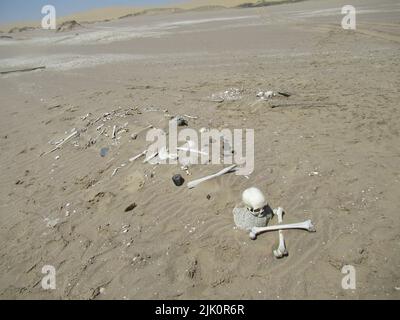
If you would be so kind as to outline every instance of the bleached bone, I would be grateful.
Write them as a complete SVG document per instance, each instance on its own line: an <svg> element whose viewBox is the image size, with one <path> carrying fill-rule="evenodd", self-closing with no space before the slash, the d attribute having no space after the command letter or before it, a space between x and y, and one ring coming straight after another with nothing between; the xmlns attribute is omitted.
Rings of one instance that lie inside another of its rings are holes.
<svg viewBox="0 0 400 320"><path fill-rule="evenodd" d="M49 154L57 150L64 144L73 138L78 134L78 131L75 131L72 133L67 137L56 145L56 147L49 151L42 154L41 155L41 156Z"/></svg>
<svg viewBox="0 0 400 320"><path fill-rule="evenodd" d="M95 124L101 120L103 119L104 122L106 119L104 119L112 114L108 112L106 113L105 113L97 118L93 123Z"/></svg>
<svg viewBox="0 0 400 320"><path fill-rule="evenodd" d="M242 201L251 211L263 209L267 204L265 197L261 191L257 188L253 187L245 190L242 195Z"/></svg>
<svg viewBox="0 0 400 320"><path fill-rule="evenodd" d="M275 249L273 252L274 256L278 259L280 259L286 256L288 256L288 252L286 248L285 241L284 239L282 230L279 230L279 246L276 251Z"/></svg>
<svg viewBox="0 0 400 320"><path fill-rule="evenodd" d="M185 115L187 114L183 115L183 117L185 117L189 119L198 119L198 117L196 116Z"/></svg>
<svg viewBox="0 0 400 320"><path fill-rule="evenodd" d="M208 153L195 149L194 150L195 144L193 141L189 140L188 140L181 146L177 148L177 151L181 151L188 152L205 155L208 155Z"/></svg>
<svg viewBox="0 0 400 320"><path fill-rule="evenodd" d="M182 147L178 147L177 150L180 151L195 153L197 154L208 155L208 153L198 150L189 148Z"/></svg>
<svg viewBox="0 0 400 320"><path fill-rule="evenodd" d="M116 136L120 135L120 134L129 132L129 129L127 128L119 128L116 132Z"/></svg>
<svg viewBox="0 0 400 320"><path fill-rule="evenodd" d="M278 259L280 259L288 255L288 251L287 251L283 234L283 230L279 230L279 245L277 249L273 251L274 256ZM280 207L276 209L275 208L274 213L278 219L278 223L281 224L282 224L283 220L283 209Z"/></svg>
<svg viewBox="0 0 400 320"><path fill-rule="evenodd" d="M275 209L274 208L273 213L276 217L277 215L278 222L279 224L283 223L283 216L284 212L283 208L279 207Z"/></svg>
<svg viewBox="0 0 400 320"><path fill-rule="evenodd" d="M266 91L264 92L262 91L258 93L257 96L258 97L262 100L266 100L276 96L276 93L272 91Z"/></svg>
<svg viewBox="0 0 400 320"><path fill-rule="evenodd" d="M146 158L143 162L143 163L147 163L148 162L157 156L158 156L159 152L158 154L158 151L154 153Z"/></svg>
<svg viewBox="0 0 400 320"><path fill-rule="evenodd" d="M110 138L115 139L116 137L116 127L117 129L116 125L113 126L112 137Z"/></svg>
<svg viewBox="0 0 400 320"><path fill-rule="evenodd" d="M251 233L250 231L249 237L253 240L255 240L259 234L267 232L283 230L294 229L299 229L306 230L310 232L315 232L315 228L313 225L311 220L307 220L307 221L300 223L291 224L283 225L278 225L266 227L261 227L263 228L256 227L252 228Z"/></svg>
<svg viewBox="0 0 400 320"><path fill-rule="evenodd" d="M203 182L207 181L225 174L232 171L237 167L236 163L235 165L233 165L224 169L217 173L209 176L204 177L200 179L192 181L187 184L188 188L191 189L195 187Z"/></svg>
<svg viewBox="0 0 400 320"><path fill-rule="evenodd" d="M191 176L192 175L190 171L189 172L189 167L187 166L181 166L181 170L184 170L188 176Z"/></svg>
<svg viewBox="0 0 400 320"><path fill-rule="evenodd" d="M129 159L129 162L132 162L136 160L145 155L146 155L147 151L146 149L145 151L144 151L136 156L133 157Z"/></svg>
<svg viewBox="0 0 400 320"><path fill-rule="evenodd" d="M111 177L115 176L118 171L120 168L118 167L116 168L115 168L111 176Z"/></svg>

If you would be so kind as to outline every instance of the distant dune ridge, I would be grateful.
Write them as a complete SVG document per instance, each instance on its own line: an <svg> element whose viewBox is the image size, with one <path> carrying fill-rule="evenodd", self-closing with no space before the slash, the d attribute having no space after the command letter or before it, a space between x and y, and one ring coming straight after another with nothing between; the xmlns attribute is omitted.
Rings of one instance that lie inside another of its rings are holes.
<svg viewBox="0 0 400 320"><path fill-rule="evenodd" d="M174 4L168 6L156 7L149 6L145 7L126 7L120 6L100 8L82 12L75 13L75 14L63 17L58 17L57 24L69 23L70 25L74 21L77 23L88 23L100 21L104 21L146 14L170 13L181 12L187 10L209 10L219 8L250 7L264 6L283 3L287 3L300 1L302 0L191 0L189 1L178 1ZM35 28L40 27L40 21L29 21L27 22L17 22L0 26L2 31L13 33L26 31Z"/></svg>
<svg viewBox="0 0 400 320"><path fill-rule="evenodd" d="M66 21L60 24L57 28L57 32L63 32L72 30L76 28L81 27L81 25L75 20L69 20L71 21Z"/></svg>

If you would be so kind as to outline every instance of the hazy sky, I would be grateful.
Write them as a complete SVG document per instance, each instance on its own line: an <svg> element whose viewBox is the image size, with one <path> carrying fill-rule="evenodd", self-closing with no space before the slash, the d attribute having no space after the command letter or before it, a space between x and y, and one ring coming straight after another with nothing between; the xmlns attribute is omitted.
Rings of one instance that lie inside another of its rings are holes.
<svg viewBox="0 0 400 320"><path fill-rule="evenodd" d="M56 15L62 16L77 12L94 8L105 7L116 5L129 6L157 5L177 2L178 1L166 0L0 0L0 24L15 21L35 20L36 19L40 20L43 16L41 13L41 8L45 5L50 4L56 7Z"/></svg>

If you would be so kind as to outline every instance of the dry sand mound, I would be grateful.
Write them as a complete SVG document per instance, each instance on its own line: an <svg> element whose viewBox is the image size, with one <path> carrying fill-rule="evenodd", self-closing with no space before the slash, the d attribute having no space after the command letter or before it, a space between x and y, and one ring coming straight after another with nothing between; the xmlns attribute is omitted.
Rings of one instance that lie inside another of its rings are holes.
<svg viewBox="0 0 400 320"><path fill-rule="evenodd" d="M9 30L9 33L14 33L27 31L36 29L32 27L23 26L25 27L15 27Z"/></svg>
<svg viewBox="0 0 400 320"><path fill-rule="evenodd" d="M57 29L57 32L63 32L70 31L78 27L82 27L81 23L80 25L76 20L69 20L71 21L66 21L61 24Z"/></svg>

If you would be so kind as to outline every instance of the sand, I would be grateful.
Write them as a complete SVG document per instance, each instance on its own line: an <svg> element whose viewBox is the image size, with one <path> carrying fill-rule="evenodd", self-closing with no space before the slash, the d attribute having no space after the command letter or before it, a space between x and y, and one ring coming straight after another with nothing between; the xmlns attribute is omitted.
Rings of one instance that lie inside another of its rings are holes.
<svg viewBox="0 0 400 320"><path fill-rule="evenodd" d="M46 70L0 75L1 116L0 267L0 299L389 299L398 299L400 283L399 152L400 113L399 108L399 4L395 1L352 1L358 11L356 32L341 29L340 0L302 2L265 8L227 9L137 16L119 20L90 24L62 33L33 30L0 39L0 71L45 65ZM150 124L159 128L168 129L168 115L196 115L188 121L191 128L251 128L255 130L255 170L248 178L229 174L207 182L191 190L173 185L172 176L180 172L187 182L222 170L222 165L192 165L190 177L179 166L143 164L141 160L121 165L148 146L143 132L134 141L129 136ZM271 206L285 208L285 224L312 219L318 232L284 231L289 257L277 261L271 252L278 246L278 233L263 234L255 242L234 226L232 209L240 203L242 191L253 185L263 190ZM343 290L341 269L345 265L353 265L356 271L356 290ZM42 270L46 264L56 268L56 290L42 290ZM210 96L230 88L240 88L241 98L218 103L211 101ZM292 97L261 101L255 96L262 89L290 92ZM55 146L51 144L86 126L87 130L52 153L40 157ZM116 110L104 124L109 136L102 135L92 144L98 133L93 122L104 114ZM115 142L110 136L114 125L126 125L129 131ZM105 157L101 157L100 149L109 148Z"/></svg>

